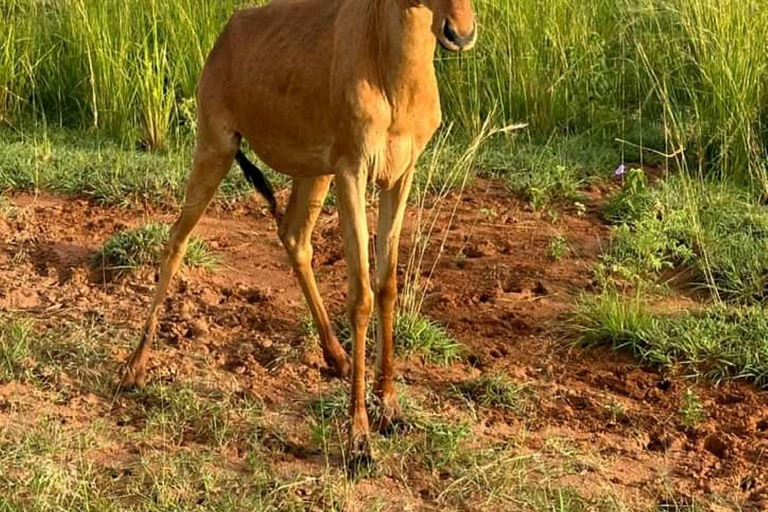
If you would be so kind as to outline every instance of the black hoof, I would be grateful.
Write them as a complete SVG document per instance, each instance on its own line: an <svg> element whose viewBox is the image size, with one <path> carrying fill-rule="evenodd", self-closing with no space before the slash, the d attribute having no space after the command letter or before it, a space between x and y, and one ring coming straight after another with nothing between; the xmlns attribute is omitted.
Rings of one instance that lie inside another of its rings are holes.
<svg viewBox="0 0 768 512"><path fill-rule="evenodd" d="M368 476L375 468L376 463L369 440L354 443L354 446L349 449L347 453L347 471L350 478L355 478Z"/></svg>
<svg viewBox="0 0 768 512"><path fill-rule="evenodd" d="M383 437L389 437L407 434L413 430L413 425L405 419L400 413L390 416L385 415L381 417L377 423L377 430Z"/></svg>

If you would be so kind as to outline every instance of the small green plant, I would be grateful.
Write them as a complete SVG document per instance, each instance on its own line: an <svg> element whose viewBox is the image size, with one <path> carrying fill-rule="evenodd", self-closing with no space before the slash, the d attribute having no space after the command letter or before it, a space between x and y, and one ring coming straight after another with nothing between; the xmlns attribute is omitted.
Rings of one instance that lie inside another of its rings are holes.
<svg viewBox="0 0 768 512"><path fill-rule="evenodd" d="M623 183L621 190L609 200L604 208L604 215L606 219L614 223L625 222L635 222L647 213L654 199L648 187L645 175L642 169L637 169L633 168L622 175Z"/></svg>
<svg viewBox="0 0 768 512"><path fill-rule="evenodd" d="M0 195L0 217L10 219L14 218L17 214L17 208L10 199L5 196Z"/></svg>
<svg viewBox="0 0 768 512"><path fill-rule="evenodd" d="M615 424L626 418L626 411L624 407L621 403L615 401L611 401L604 406L606 412L610 417L610 423Z"/></svg>
<svg viewBox="0 0 768 512"><path fill-rule="evenodd" d="M550 259L554 261L558 261L570 251L567 241L562 235L558 235L551 238L548 245L547 251L547 255Z"/></svg>
<svg viewBox="0 0 768 512"><path fill-rule="evenodd" d="M689 428L694 428L706 418L706 411L698 395L689 387L683 394L682 403L678 411L681 424Z"/></svg>
<svg viewBox="0 0 768 512"><path fill-rule="evenodd" d="M100 252L94 255L93 260L95 264L103 264L105 268L112 270L133 270L144 265L156 265L168 239L170 229L166 224L150 223L139 228L120 231L105 242ZM215 265L216 259L205 242L196 237L192 237L188 244L184 259L185 263L192 266L211 268Z"/></svg>
<svg viewBox="0 0 768 512"><path fill-rule="evenodd" d="M481 207L479 211L480 215L484 218L488 220L492 220L498 216L498 213L494 210L496 209L485 207Z"/></svg>
<svg viewBox="0 0 768 512"><path fill-rule="evenodd" d="M469 401L473 402L482 407L517 408L521 405L524 400L523 393L523 388L510 381L504 376L500 374L483 376L464 382L454 386L454 391L460 396Z"/></svg>

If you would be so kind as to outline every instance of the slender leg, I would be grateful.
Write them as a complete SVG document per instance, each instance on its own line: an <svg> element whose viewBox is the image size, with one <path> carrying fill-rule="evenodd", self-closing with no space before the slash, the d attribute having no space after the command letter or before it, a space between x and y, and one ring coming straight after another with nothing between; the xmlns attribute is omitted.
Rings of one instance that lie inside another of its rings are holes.
<svg viewBox="0 0 768 512"><path fill-rule="evenodd" d="M285 214L280 222L279 235L287 251L317 327L326 363L333 368L339 377L346 377L350 371L350 360L333 332L328 315L321 299L312 269L312 261L313 249L311 243L311 235L333 177L329 175L317 178L294 178L291 194Z"/></svg>
<svg viewBox="0 0 768 512"><path fill-rule="evenodd" d="M378 317L377 336L377 351L375 393L379 400L382 408L378 427L381 432L391 432L401 420L401 413L393 381L394 373L393 363L394 355L393 336L396 298L397 298L397 269L399 240L408 196L412 183L413 171L412 167L391 189L380 191L376 253L375 298L376 311Z"/></svg>
<svg viewBox="0 0 768 512"><path fill-rule="evenodd" d="M179 268L186 250L187 241L192 230L199 221L223 178L230 168L237 148L236 136L232 134L232 143L222 150L222 144L212 145L199 141L195 155L193 167L187 186L185 204L179 217L170 230L170 236L161 261L159 279L142 338L131 357L122 378L120 386L126 388L143 386L146 381L146 368L158 322L158 309L166 297L171 282Z"/></svg>
<svg viewBox="0 0 768 512"><path fill-rule="evenodd" d="M368 417L365 404L365 350L366 334L372 308L372 294L370 284L368 252L368 231L365 210L365 191L367 180L367 173L360 166L353 170L345 168L336 175L340 220L343 234L348 277L347 301L353 344L350 413L351 419L348 450L348 463L352 469L372 462Z"/></svg>

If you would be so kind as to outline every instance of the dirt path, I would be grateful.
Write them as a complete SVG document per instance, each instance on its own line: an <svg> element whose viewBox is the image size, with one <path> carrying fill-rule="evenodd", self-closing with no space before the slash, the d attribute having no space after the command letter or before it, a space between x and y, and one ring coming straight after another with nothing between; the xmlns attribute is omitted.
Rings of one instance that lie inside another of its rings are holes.
<svg viewBox="0 0 768 512"><path fill-rule="evenodd" d="M446 327L467 349L465 360L445 368L410 357L398 361L398 371L408 392L420 397L437 397L436 412L447 414L467 407L449 392L453 385L483 375L506 374L530 396L524 412L500 409L479 410L472 432L474 440L519 442L521 452L542 452L571 467L556 479L587 497L614 494L631 510L679 506L720 496L750 511L768 508L768 397L748 385L730 383L717 386L689 382L640 367L629 357L602 349L576 350L563 343L562 324L577 295L592 286L592 267L607 239L607 230L591 207L581 217L574 211L560 211L558 220L532 211L493 182L479 182L463 197L427 294L424 312ZM319 350L308 342L299 327L307 313L270 219L255 205L240 204L232 211L210 211L196 233L210 243L222 260L218 271L186 270L161 324L161 341L151 367L152 379L163 382L188 381L237 390L262 401L267 411L280 415L286 437L299 448L284 454L280 465L314 475L324 463L310 448L305 408L299 397L315 396L339 385L324 374ZM148 269L120 279L106 279L88 263L103 241L118 230L153 220L172 221L170 213L111 209L58 197L21 195L10 198L17 208L16 219L0 220L0 309L33 316L54 327L61 319L100 319L128 333L138 332L151 296L152 272ZM322 215L317 229L314 262L325 299L335 317L343 312L345 270L335 215L330 210ZM58 407L84 424L98 417L114 418L111 426L119 433L121 417L136 408L130 396L92 396L76 387ZM407 483L388 477L359 482L354 491L362 502L383 485L402 497L389 509L439 509L423 475L414 474ZM679 425L679 413L684 392L693 385L709 417L694 429ZM4 425L16 420L9 403L24 403L28 387L0 382L0 416ZM565 237L569 250L558 262L547 256L554 236ZM128 357L128 342L117 344L111 352L111 370ZM404 240L409 241L415 213L410 211ZM433 246L426 257L429 268L437 252ZM36 409L29 399L26 413ZM712 510L728 510L714 503Z"/></svg>

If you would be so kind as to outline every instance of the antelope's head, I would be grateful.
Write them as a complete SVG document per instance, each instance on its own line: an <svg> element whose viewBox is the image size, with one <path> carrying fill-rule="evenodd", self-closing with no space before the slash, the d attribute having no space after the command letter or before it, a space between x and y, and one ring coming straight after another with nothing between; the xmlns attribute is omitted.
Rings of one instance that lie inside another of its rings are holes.
<svg viewBox="0 0 768 512"><path fill-rule="evenodd" d="M440 45L446 50L454 52L461 52L470 50L475 44L477 37L477 25L471 2L471 0L424 0L425 4L433 11L433 24L432 29Z"/></svg>

